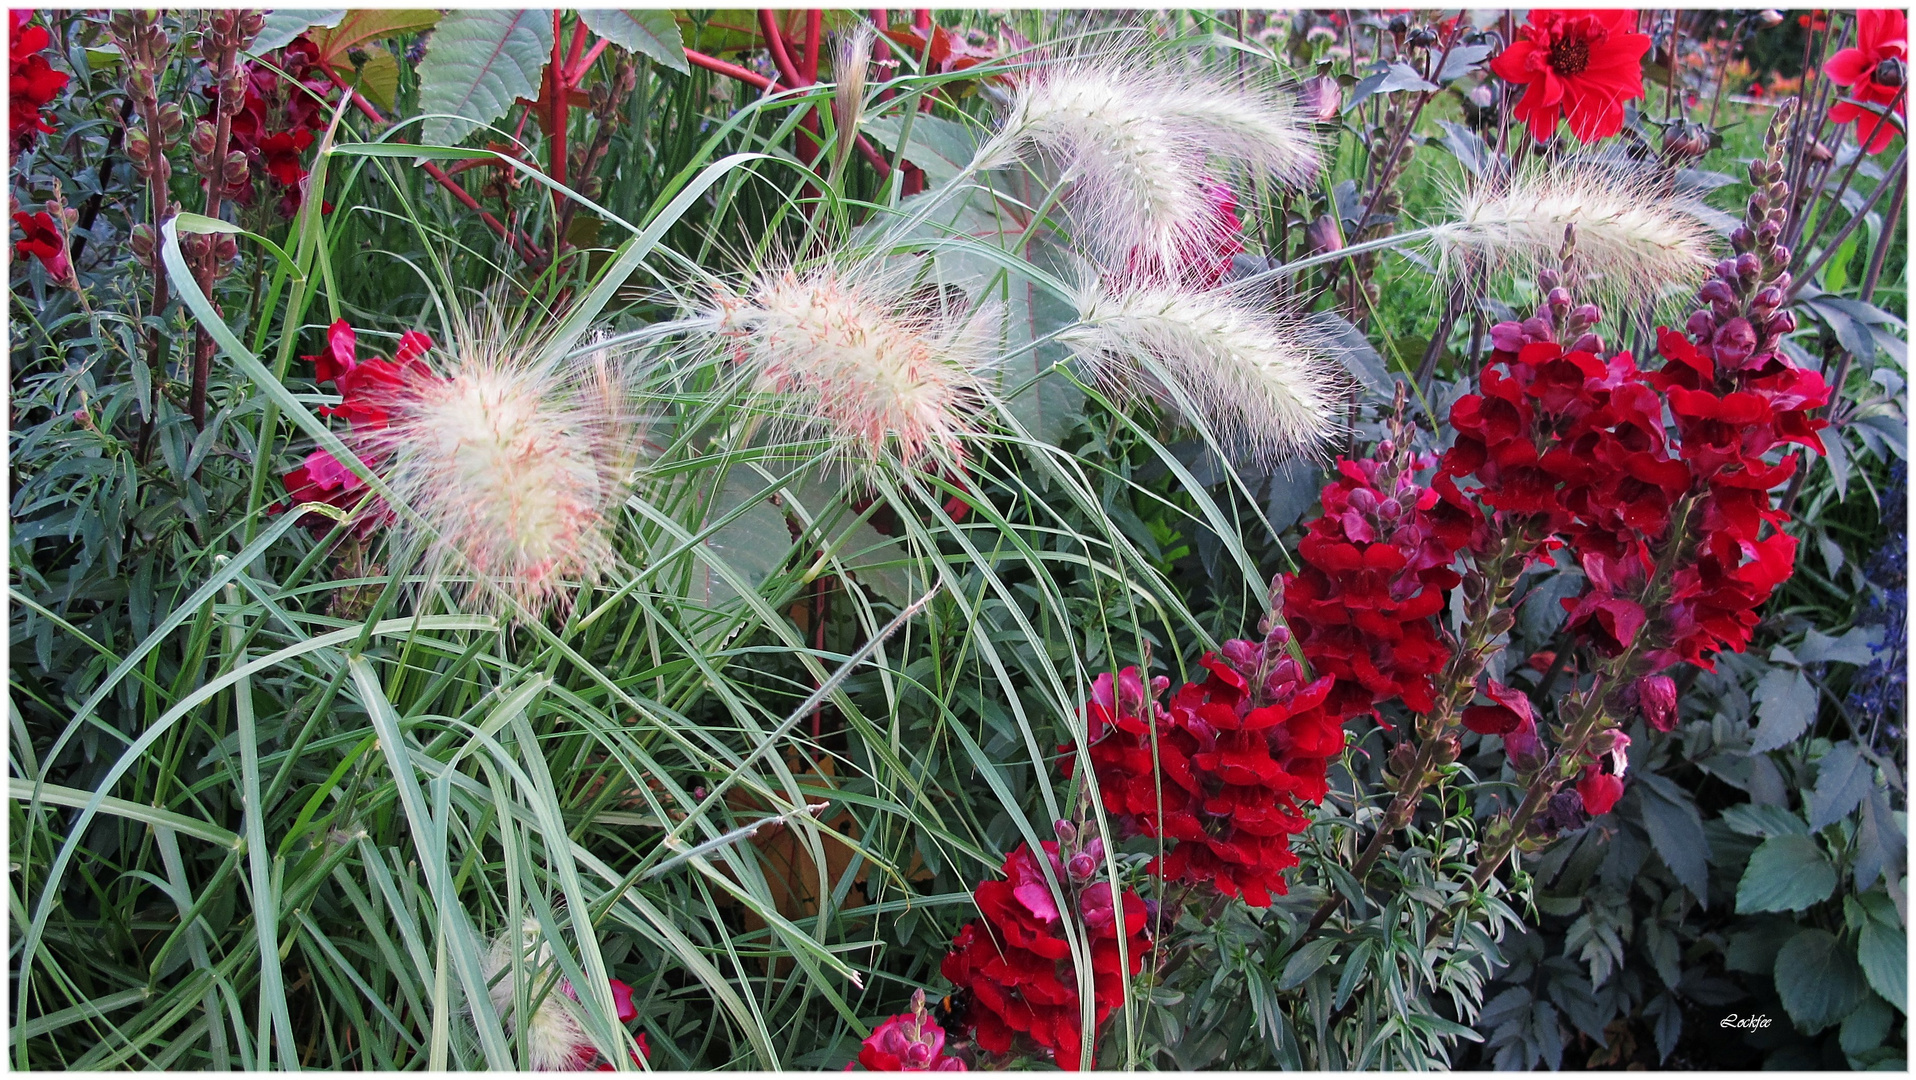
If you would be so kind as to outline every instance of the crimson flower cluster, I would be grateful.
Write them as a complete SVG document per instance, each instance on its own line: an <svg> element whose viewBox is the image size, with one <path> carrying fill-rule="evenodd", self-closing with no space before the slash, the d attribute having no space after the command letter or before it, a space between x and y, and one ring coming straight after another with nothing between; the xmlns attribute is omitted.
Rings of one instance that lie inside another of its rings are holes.
<svg viewBox="0 0 1916 1080"><path fill-rule="evenodd" d="M430 336L414 330L402 335L393 360L358 359L355 332L343 318L329 326L326 352L301 358L314 362L317 382L332 382L343 397L339 406L321 406L321 415L346 419L362 447L372 446L365 436L388 429L401 391L414 380L433 377L420 359L435 345ZM365 482L325 449L316 449L296 468L281 478L289 499L268 509L275 514L302 503L321 503L349 511L365 497ZM391 520L391 511L382 502L357 518L351 531L361 539ZM319 514L307 514L303 525L321 535L331 527L331 519ZM376 471L380 462L366 459L366 464Z"/></svg>
<svg viewBox="0 0 1916 1080"><path fill-rule="evenodd" d="M301 186L307 175L302 158L328 120L323 100L332 87L319 66L319 49L303 36L278 53L276 63L252 62L245 64L246 96L231 120L231 146L245 153L257 172L265 174L281 192L278 211L288 218L296 212L302 199ZM251 204L257 196L250 176L226 193L246 206ZM216 87L207 89L208 96L217 97Z"/></svg>
<svg viewBox="0 0 1916 1080"><path fill-rule="evenodd" d="M1451 564L1476 531L1481 516L1442 474L1429 486L1418 485L1413 474L1436 462L1384 441L1376 458L1338 461L1338 477L1322 491L1323 514L1309 525L1298 549L1302 569L1285 580L1283 614L1313 670L1335 679L1326 705L1340 721L1374 711L1379 703L1399 698L1413 712L1427 712L1434 704L1433 679L1450 657L1431 618L1446 607L1449 591L1461 581Z"/></svg>
<svg viewBox="0 0 1916 1080"><path fill-rule="evenodd" d="M1340 719L1325 706L1334 682L1329 676L1306 683L1296 662L1284 652L1291 634L1276 626L1264 646L1248 641L1227 641L1222 658L1208 653L1201 661L1209 676L1179 688L1166 705L1158 703L1169 680L1154 679L1149 698L1136 667L1098 677L1088 709L1088 750L1104 804L1123 834L1161 838L1174 842L1148 869L1168 880L1207 886L1261 908L1288 891L1282 872L1297 863L1289 838L1309 826L1303 804L1319 802L1326 792L1325 762L1343 748Z"/></svg>
<svg viewBox="0 0 1916 1080"><path fill-rule="evenodd" d="M946 1033L926 1008L925 995L922 989L914 992L910 1012L892 1016L876 1027L862 1043L856 1061L846 1065L845 1072L858 1067L871 1071L968 1071L963 1059L945 1053Z"/></svg>
<svg viewBox="0 0 1916 1080"><path fill-rule="evenodd" d="M35 12L16 8L10 12L10 75L8 105L11 151L16 155L35 144L40 135L55 130L45 110L66 86L70 77L54 69L42 54L51 44L51 35L45 27L31 24Z"/></svg>
<svg viewBox="0 0 1916 1080"><path fill-rule="evenodd" d="M1125 979L1139 972L1148 947L1146 904L1134 891L1124 889L1119 906L1113 904L1111 883L1094 879L1102 862L1102 842L1094 838L1080 850L1061 850L1061 842L1044 842L1040 854L1021 844L1002 865L1005 880L980 883L973 898L983 918L968 923L957 935L941 969L944 976L970 998L964 1018L980 1048L995 1054L1009 1053L1021 1034L1051 1053L1062 1070L1078 1069L1083 1037L1077 976L1063 929L1065 918L1075 918L1091 950L1095 1029L1123 1002ZM1061 885L1068 904L1077 910L1061 909L1050 880ZM1064 844L1072 844L1076 831L1062 821L1058 830ZM1040 855L1050 863L1049 881L1039 860Z"/></svg>

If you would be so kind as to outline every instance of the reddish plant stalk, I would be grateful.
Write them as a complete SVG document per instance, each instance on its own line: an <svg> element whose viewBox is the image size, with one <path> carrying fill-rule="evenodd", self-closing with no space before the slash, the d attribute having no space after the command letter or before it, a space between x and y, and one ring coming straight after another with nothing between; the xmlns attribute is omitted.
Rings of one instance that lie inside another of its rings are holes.
<svg viewBox="0 0 1916 1080"><path fill-rule="evenodd" d="M483 222L502 238L507 240L526 262L537 262L544 254L527 239L516 234L489 212L468 192L442 168L433 162L424 162L420 167L466 207L478 213ZM329 63L322 59L319 66L331 81L349 95L354 106L373 123L383 125L387 122L381 113L335 71ZM401 142L407 141L396 137L390 141Z"/></svg>
<svg viewBox="0 0 1916 1080"><path fill-rule="evenodd" d="M221 215L229 182L227 157L231 139L232 114L244 103L245 77L237 61L242 50L253 40L264 17L241 9L213 14L210 49L215 49L216 80L214 136L211 149L202 164L207 188L204 215L216 219ZM214 343L203 327L196 327L188 412L197 428L205 428L206 404ZM212 236L202 237L194 275L200 291L212 301L218 258L218 246Z"/></svg>

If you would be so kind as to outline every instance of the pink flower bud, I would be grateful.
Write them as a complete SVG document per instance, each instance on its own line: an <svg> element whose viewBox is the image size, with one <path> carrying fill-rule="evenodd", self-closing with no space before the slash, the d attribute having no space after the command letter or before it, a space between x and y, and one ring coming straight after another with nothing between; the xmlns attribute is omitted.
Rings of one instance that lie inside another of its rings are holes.
<svg viewBox="0 0 1916 1080"><path fill-rule="evenodd" d="M1645 721L1658 731L1667 732L1673 730L1677 721L1677 691L1674 681L1666 675L1649 675L1637 679L1636 686L1638 707Z"/></svg>
<svg viewBox="0 0 1916 1080"><path fill-rule="evenodd" d="M1716 322L1714 317L1709 310L1698 309L1691 314L1686 325L1686 330L1691 337L1702 340L1706 340L1715 333Z"/></svg>
<svg viewBox="0 0 1916 1080"><path fill-rule="evenodd" d="M1738 368L1754 351L1757 339L1754 329L1747 319L1737 318L1724 323L1718 330L1712 342L1719 365L1732 369Z"/></svg>
<svg viewBox="0 0 1916 1080"><path fill-rule="evenodd" d="M1777 336L1793 333L1798 327L1797 317L1792 311L1784 310L1772 316L1766 325L1766 329L1769 334Z"/></svg>

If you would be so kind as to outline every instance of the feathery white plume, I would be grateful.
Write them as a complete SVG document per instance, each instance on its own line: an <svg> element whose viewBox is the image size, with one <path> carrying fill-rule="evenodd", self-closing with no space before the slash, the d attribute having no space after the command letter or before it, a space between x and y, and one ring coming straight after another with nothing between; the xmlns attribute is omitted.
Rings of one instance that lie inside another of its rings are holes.
<svg viewBox="0 0 1916 1080"><path fill-rule="evenodd" d="M1252 307L1222 291L1195 291L1157 283L1112 288L1100 281L1084 288L1078 297L1079 323L1059 336L1075 353L1108 380L1113 360L1135 370L1152 361L1169 373L1219 434L1265 461L1311 451L1336 429L1338 404L1346 385L1345 376L1308 326Z"/></svg>
<svg viewBox="0 0 1916 1080"><path fill-rule="evenodd" d="M1121 260L1135 249L1170 264L1181 250L1204 245L1217 226L1206 182L1220 174L1266 174L1285 184L1301 185L1317 175L1320 155L1313 128L1294 96L1265 84L1215 78L1197 70L1106 58L1067 60L1025 74L997 135L980 150L982 167L997 167L1030 150L1050 158L1067 170L1076 184L1066 205L1077 217L1083 237L1106 257Z"/></svg>
<svg viewBox="0 0 1916 1080"><path fill-rule="evenodd" d="M802 415L822 422L858 456L875 461L889 445L907 463L934 449L956 456L985 392L978 376L989 356L986 346L995 310L963 311L934 285L910 291L896 274L874 263L767 272L743 295L723 291L716 297L713 326L734 343L735 355L755 368L761 388L793 396Z"/></svg>
<svg viewBox="0 0 1916 1080"><path fill-rule="evenodd" d="M870 25L861 22L845 37L840 40L833 71L836 82L832 104L834 125L837 133L832 156L832 177L840 175L850 157L862 121L869 66L876 36Z"/></svg>
<svg viewBox="0 0 1916 1080"><path fill-rule="evenodd" d="M432 354L438 374L412 379L398 397L390 427L370 437L377 451L391 455L388 483L437 536L421 539L433 577L473 572L528 610L537 612L562 595L570 583L595 581L618 562L608 538L612 512L622 498L636 456L638 426L631 416L625 382L603 350L580 362L530 360L538 351L502 329L467 326L446 349Z"/></svg>
<svg viewBox="0 0 1916 1080"><path fill-rule="evenodd" d="M1553 262L1564 243L1566 226L1576 226L1575 259L1588 284L1602 294L1638 299L1692 286L1714 262L1715 233L1709 221L1719 215L1697 198L1666 190L1646 171L1593 162L1533 166L1505 186L1474 185L1457 194L1452 220L1431 230L1447 265L1458 252L1476 253L1494 267L1514 263L1525 269Z"/></svg>
<svg viewBox="0 0 1916 1080"><path fill-rule="evenodd" d="M535 919L526 919L518 932L504 931L494 941L481 963L494 1009L516 1035L523 1025L529 1063L534 1071L570 1071L579 1069L597 1053L561 983L552 975L553 954ZM511 975L516 950L528 1001L537 1000L528 1023L522 1024L515 1005L520 984Z"/></svg>

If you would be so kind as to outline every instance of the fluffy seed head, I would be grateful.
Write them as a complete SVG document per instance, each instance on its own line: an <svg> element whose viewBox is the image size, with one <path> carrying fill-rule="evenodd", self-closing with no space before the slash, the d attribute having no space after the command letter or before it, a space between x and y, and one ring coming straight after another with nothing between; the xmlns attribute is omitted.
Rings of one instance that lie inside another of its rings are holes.
<svg viewBox="0 0 1916 1080"><path fill-rule="evenodd" d="M1307 184L1320 168L1317 138L1296 97L1273 86L1213 78L1200 71L1124 60L1090 59L1063 62L1028 73L1018 89L998 134L980 151L986 164L994 167L1032 150L1057 162L1075 181L1069 205L1084 236L1108 258L1121 259L1134 249L1170 261L1181 248L1204 247L1216 226L1205 184L1218 174L1267 174L1285 184Z"/></svg>
<svg viewBox="0 0 1916 1080"><path fill-rule="evenodd" d="M835 86L833 102L833 116L838 138L833 150L833 174L837 175L845 166L855 145L854 137L861 126L869 64L876 35L869 25L861 23L839 42L834 68Z"/></svg>
<svg viewBox="0 0 1916 1080"><path fill-rule="evenodd" d="M1666 191L1644 171L1592 163L1534 167L1504 186L1476 185L1458 193L1452 221L1434 230L1438 246L1450 266L1452 255L1471 251L1494 265L1514 265L1527 270L1552 263L1564 243L1566 226L1576 227L1575 258L1588 284L1604 295L1635 300L1691 287L1715 261L1712 219L1718 215L1695 197Z"/></svg>
<svg viewBox="0 0 1916 1080"><path fill-rule="evenodd" d="M567 1071L579 1069L581 1060L589 1060L596 1052L568 998L552 974L552 947L544 942L537 920L527 919L517 933L507 929L495 939L483 960L483 971L489 983L489 995L495 1009L516 1035L522 1026L515 1006L521 984L513 979L514 954L517 950L527 1000L537 1002L524 1026L529 1062L534 1071Z"/></svg>
<svg viewBox="0 0 1916 1080"><path fill-rule="evenodd" d="M755 369L761 389L792 396L802 415L820 421L857 456L876 461L889 447L907 463L934 449L956 457L984 391L978 376L988 356L985 346L995 311L972 311L933 285L914 291L896 286L883 269L824 266L802 272L790 269L763 275L747 295L721 293L715 301L714 328L733 343L734 355Z"/></svg>
<svg viewBox="0 0 1916 1080"><path fill-rule="evenodd" d="M390 484L435 535L419 538L433 575L472 573L498 592L474 587L471 596L508 596L527 611L539 611L564 594L569 582L593 582L617 562L606 534L635 459L638 431L629 414L623 380L603 352L580 363L526 361L536 350L516 347L507 333L466 331L437 360L441 375L413 380L404 393L391 428L377 435L378 449L391 454Z"/></svg>
<svg viewBox="0 0 1916 1080"><path fill-rule="evenodd" d="M1137 285L1113 290L1102 282L1083 288L1078 299L1080 322L1060 338L1105 379L1155 363L1176 380L1192 404L1220 434L1265 461L1313 450L1335 430L1338 402L1348 384L1309 326L1252 307L1220 291L1191 291L1168 285Z"/></svg>

